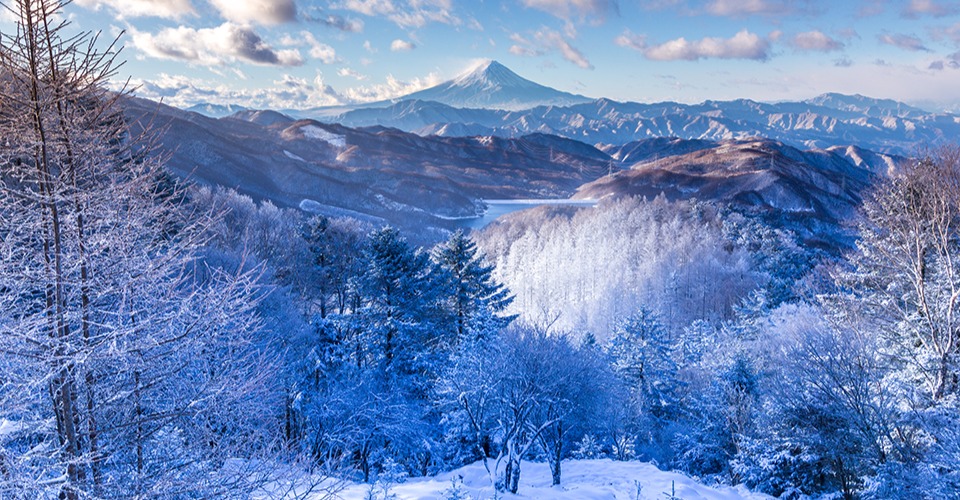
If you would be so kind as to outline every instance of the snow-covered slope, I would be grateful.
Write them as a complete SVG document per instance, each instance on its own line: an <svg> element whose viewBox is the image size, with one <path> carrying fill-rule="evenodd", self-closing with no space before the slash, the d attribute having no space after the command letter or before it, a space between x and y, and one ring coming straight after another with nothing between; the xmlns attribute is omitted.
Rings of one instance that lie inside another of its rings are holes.
<svg viewBox="0 0 960 500"><path fill-rule="evenodd" d="M681 473L661 471L647 462L620 462L604 459L598 460L563 461L563 480L560 486L552 487L549 467L544 463L522 462L520 485L518 495L506 495L510 499L605 500L622 500L680 498L687 500L706 500L771 499L767 495L751 492L743 487L707 486ZM344 500L363 500L369 498L383 498L392 495L398 500L443 500L454 497L453 490L459 490L460 498L481 499L496 498L482 464L478 462L459 469L430 478L412 478L398 484L380 484L373 485L349 483L337 489L332 497ZM307 497L312 500L330 497L330 489ZM262 498L276 498L265 494Z"/></svg>
<svg viewBox="0 0 960 500"><path fill-rule="evenodd" d="M651 139L605 151L630 165L629 169L616 172L580 187L575 197L583 199L601 199L609 197L644 196L650 198L663 195L670 199L690 199L709 200L732 204L762 215L774 226L792 228L808 242L831 249L846 239L840 223L853 216L861 200L861 193L879 176L900 168L906 158L865 151L855 147L800 150L780 142L763 139L733 140L716 142Z"/></svg>

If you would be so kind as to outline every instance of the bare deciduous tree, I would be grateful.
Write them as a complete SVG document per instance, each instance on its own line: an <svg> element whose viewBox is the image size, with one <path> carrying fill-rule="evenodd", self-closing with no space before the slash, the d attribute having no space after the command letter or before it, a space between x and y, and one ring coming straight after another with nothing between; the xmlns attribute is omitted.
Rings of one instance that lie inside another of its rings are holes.
<svg viewBox="0 0 960 500"><path fill-rule="evenodd" d="M228 465L226 458L251 456L271 449L273 419L261 409L273 396L265 356L250 348L250 335L260 326L254 313L257 274L249 272L228 273L204 265L199 253L215 214L186 212L176 184L168 181L147 135L133 136L120 110L126 94L106 89L115 74L117 48L92 33L75 33L62 15L64 0L16 0L2 6L17 18L16 32L0 34L0 362L0 418L27 430L0 437L0 496L9 491L30 497L56 495L69 499L87 496L167 497L189 495L216 496L248 487L261 476L239 461Z"/></svg>

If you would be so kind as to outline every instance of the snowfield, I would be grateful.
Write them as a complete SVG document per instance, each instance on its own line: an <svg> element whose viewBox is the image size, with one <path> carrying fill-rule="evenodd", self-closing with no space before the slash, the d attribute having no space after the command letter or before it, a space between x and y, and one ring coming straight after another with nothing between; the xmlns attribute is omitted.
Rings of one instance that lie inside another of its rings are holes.
<svg viewBox="0 0 960 500"><path fill-rule="evenodd" d="M644 462L620 462L607 459L566 461L562 463L562 486L552 487L550 470L546 463L523 462L518 495L501 494L496 498L579 500L659 500L673 498L689 500L770 499L768 495L751 492L744 487L706 486L681 473L661 471L651 464ZM482 463L478 462L459 469L428 478L411 478L402 483L392 485L348 484L331 498L347 500L361 500L369 498L382 498L438 500L457 498L453 493L454 483L459 485L460 497L481 500L494 498L494 492ZM316 500L332 497L319 493L308 498Z"/></svg>
<svg viewBox="0 0 960 500"><path fill-rule="evenodd" d="M334 134L326 130L315 125L306 125L300 128L305 137L306 137L323 141L328 143L337 148L342 148L346 147L346 137L342 135Z"/></svg>

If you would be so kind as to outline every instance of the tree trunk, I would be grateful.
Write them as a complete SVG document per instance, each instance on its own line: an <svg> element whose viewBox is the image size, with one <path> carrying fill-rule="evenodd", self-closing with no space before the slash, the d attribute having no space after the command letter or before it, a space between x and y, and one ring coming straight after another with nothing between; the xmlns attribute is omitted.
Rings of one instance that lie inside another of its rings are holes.
<svg viewBox="0 0 960 500"><path fill-rule="evenodd" d="M508 462L507 473L507 490L513 494L517 494L518 490L520 475L520 462L519 457L511 457Z"/></svg>
<svg viewBox="0 0 960 500"><path fill-rule="evenodd" d="M549 461L552 477L552 484L555 486L560 485L561 481L561 454L562 446L558 443L555 447L553 455Z"/></svg>
<svg viewBox="0 0 960 500"><path fill-rule="evenodd" d="M556 429L555 442L554 442L552 458L549 462L550 462L552 477L552 484L555 486L560 485L561 479L561 464L563 452L563 443L564 431L563 420L557 422Z"/></svg>

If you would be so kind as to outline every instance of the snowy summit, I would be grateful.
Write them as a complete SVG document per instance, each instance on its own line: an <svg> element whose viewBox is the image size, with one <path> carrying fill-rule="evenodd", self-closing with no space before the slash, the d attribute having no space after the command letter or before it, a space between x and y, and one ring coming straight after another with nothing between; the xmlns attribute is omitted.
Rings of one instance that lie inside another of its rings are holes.
<svg viewBox="0 0 960 500"><path fill-rule="evenodd" d="M548 105L563 106L592 101L584 96L560 91L523 78L497 61L486 60L465 73L452 80L440 84L405 96L401 100L415 100L432 101L460 108L488 108L510 110L519 110Z"/></svg>

